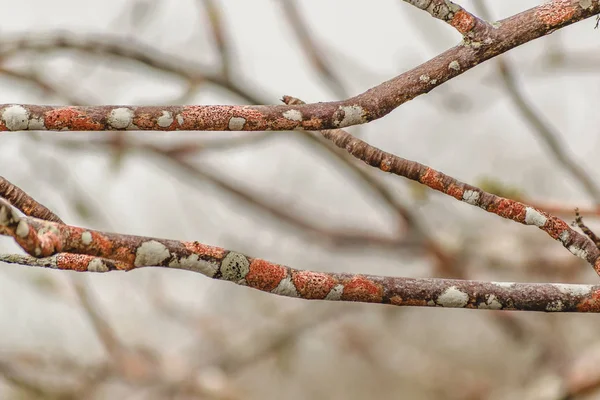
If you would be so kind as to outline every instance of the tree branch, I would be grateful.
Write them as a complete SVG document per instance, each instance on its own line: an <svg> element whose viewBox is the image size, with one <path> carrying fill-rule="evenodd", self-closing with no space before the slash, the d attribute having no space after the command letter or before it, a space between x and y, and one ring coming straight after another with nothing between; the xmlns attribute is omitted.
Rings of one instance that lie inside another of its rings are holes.
<svg viewBox="0 0 600 400"><path fill-rule="evenodd" d="M20 217L5 200L0 200L0 233L12 236L25 251L42 259L16 255L2 256L0 260L12 263L80 271L103 272L114 270L131 270L137 268L151 266L181 269L197 272L214 279L224 280L277 295L305 299L391 304L399 306L417 306L559 312L600 312L600 285L574 285L543 283L504 283L463 280L391 277L370 275L320 272L299 270L217 247L195 242L180 241L102 232L26 217Z"/></svg>
<svg viewBox="0 0 600 400"><path fill-rule="evenodd" d="M392 173L420 183L434 190L439 191L461 201L502 217L522 224L536 226L545 232L554 239L559 241L573 254L585 260L593 266L596 272L600 275L600 249L584 236L570 228L566 222L557 217L518 201L502 197L486 192L479 188L467 184L423 164L405 159L372 146L341 129L322 130L321 134L326 138L358 159L382 171ZM287 104L302 104L301 100L288 96L284 96L283 101Z"/></svg>
<svg viewBox="0 0 600 400"><path fill-rule="evenodd" d="M516 47L600 12L600 0L591 0L584 2L577 0L554 0L500 21L480 39L466 40L429 61L355 97L342 101L291 106L233 106L229 105L181 106L110 106L62 107L27 105L0 105L1 122L0 129L13 131L46 129L57 130L97 131L106 130L215 130L248 131L305 129L310 130L334 129L366 123L383 117L402 104L427 92L483 62Z"/></svg>

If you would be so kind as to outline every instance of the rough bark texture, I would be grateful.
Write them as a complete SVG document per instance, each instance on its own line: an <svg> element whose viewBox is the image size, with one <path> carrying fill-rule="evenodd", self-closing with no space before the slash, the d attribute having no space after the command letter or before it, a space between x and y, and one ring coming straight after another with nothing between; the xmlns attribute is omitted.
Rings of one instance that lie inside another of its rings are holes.
<svg viewBox="0 0 600 400"><path fill-rule="evenodd" d="M24 105L0 105L0 130L61 130L84 131L119 130L150 130L169 131L173 130L250 131L306 129L311 130L335 129L365 123L383 117L402 104L429 91L485 61L518 46L600 12L600 1L556 0L523 12L496 23L492 26L479 20L463 10L453 13L449 22L465 35L462 43L425 63L359 95L343 101L289 106L219 106L215 105L199 106L108 106L62 107Z"/></svg>

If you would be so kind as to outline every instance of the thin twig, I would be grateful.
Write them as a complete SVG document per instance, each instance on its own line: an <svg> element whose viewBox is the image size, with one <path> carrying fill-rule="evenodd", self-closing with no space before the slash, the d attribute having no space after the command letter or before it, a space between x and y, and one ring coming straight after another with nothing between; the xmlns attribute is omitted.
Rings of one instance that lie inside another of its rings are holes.
<svg viewBox="0 0 600 400"><path fill-rule="evenodd" d="M559 241L573 254L587 261L600 275L600 250L584 236L570 228L566 222L545 212L518 201L505 198L486 192L479 188L464 183L439 171L417 162L405 159L372 146L341 129L322 130L321 134L340 148L345 149L349 154L382 171L392 173L420 183L430 188L448 195L456 199L507 219L527 225L536 226L545 232L554 239ZM293 104L301 102L301 100L288 96L284 96L283 101L287 104Z"/></svg>
<svg viewBox="0 0 600 400"><path fill-rule="evenodd" d="M13 184L0 175L0 197L6 199L15 207L21 211L26 215L45 220L61 223L64 223L59 217L47 208L35 200L21 189Z"/></svg>

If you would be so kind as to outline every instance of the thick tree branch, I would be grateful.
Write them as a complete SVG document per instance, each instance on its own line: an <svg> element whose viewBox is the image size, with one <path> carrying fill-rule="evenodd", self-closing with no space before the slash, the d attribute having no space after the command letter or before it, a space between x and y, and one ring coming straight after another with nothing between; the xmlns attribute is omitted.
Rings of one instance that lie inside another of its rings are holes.
<svg viewBox="0 0 600 400"><path fill-rule="evenodd" d="M83 131L120 130L225 130L240 131L308 129L315 130L340 128L365 123L383 117L402 104L427 92L483 62L516 47L600 12L600 0L554 0L500 21L480 39L468 40L413 69L359 95L343 101L292 106L213 106L112 106L62 107L27 105L0 105L0 129L13 131L28 130L74 130Z"/></svg>
<svg viewBox="0 0 600 400"><path fill-rule="evenodd" d="M198 242L179 241L102 232L26 217L20 217L6 201L0 199L0 233L11 236L30 254L40 258L14 255L0 257L1 261L20 264L81 271L106 272L113 270L130 270L141 267L152 266L187 270L197 272L214 279L224 280L277 295L312 300L326 300L389 304L400 306L421 306L457 308L559 312L600 312L600 285L574 285L543 283L505 283L444 279L420 279L356 274L303 271Z"/></svg>

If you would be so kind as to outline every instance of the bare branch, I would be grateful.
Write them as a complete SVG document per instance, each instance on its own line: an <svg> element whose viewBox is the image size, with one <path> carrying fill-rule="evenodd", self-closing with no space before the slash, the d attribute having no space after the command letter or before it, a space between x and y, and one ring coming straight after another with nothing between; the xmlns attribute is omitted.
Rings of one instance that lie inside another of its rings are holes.
<svg viewBox="0 0 600 400"><path fill-rule="evenodd" d="M545 232L554 239L559 241L573 254L585 260L593 266L596 272L600 275L600 250L584 236L570 228L566 222L545 212L518 201L505 198L486 192L479 188L469 185L427 166L414 161L408 160L381 150L353 136L344 130L324 130L320 133L340 148L344 149L353 156L382 171L392 173L418 182L434 190L439 191L465 203L475 206L504 218L527 225L536 226ZM282 100L288 104L301 103L301 100L286 95Z"/></svg>
<svg viewBox="0 0 600 400"><path fill-rule="evenodd" d="M366 123L383 117L402 104L427 92L483 62L516 47L600 12L600 0L585 2L577 0L556 0L533 8L498 22L495 28L486 33L486 37L464 42L415 68L359 95L343 101L319 103L294 106L214 106L126 106L60 107L28 105L2 105L0 129L13 131L28 130L69 130L88 131L115 130L229 130L233 131L282 130L304 129L311 130L333 129ZM171 69L182 69L171 65Z"/></svg>
<svg viewBox="0 0 600 400"><path fill-rule="evenodd" d="M35 200L21 189L11 183L3 177L0 176L0 197L7 200L14 206L26 215L45 220L61 223L64 223L59 217L47 208Z"/></svg>
<svg viewBox="0 0 600 400"><path fill-rule="evenodd" d="M418 8L427 12L433 17L441 20L447 23L453 27L464 36L466 40L484 40L489 36L489 32L494 28L488 23L468 12L459 5L448 0L402 0Z"/></svg>
<svg viewBox="0 0 600 400"><path fill-rule="evenodd" d="M149 266L182 269L197 272L214 279L224 280L273 294L309 300L325 300L389 304L400 306L418 306L483 309L559 312L600 312L600 285L571 285L547 283L504 283L464 280L391 277L370 275L308 271L299 270L217 247L194 242L161 239L103 232L26 217L19 217L9 204L0 199L0 233L11 236L30 254L40 257L49 257L42 263L53 268L95 272L107 272L114 269L104 263L88 262L95 256L119 261L118 268L127 270ZM28 265L30 257L16 256L1 261ZM77 257L81 257L81 264L73 265Z"/></svg>
<svg viewBox="0 0 600 400"><path fill-rule="evenodd" d="M345 98L349 96L340 78L328 64L324 58L318 44L310 30L301 16L297 6L297 0L285 0L280 2L283 11L296 37L308 59L319 74L323 81L338 98Z"/></svg>

